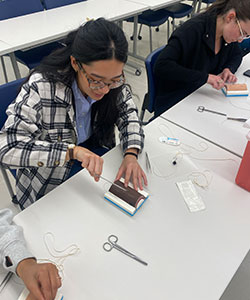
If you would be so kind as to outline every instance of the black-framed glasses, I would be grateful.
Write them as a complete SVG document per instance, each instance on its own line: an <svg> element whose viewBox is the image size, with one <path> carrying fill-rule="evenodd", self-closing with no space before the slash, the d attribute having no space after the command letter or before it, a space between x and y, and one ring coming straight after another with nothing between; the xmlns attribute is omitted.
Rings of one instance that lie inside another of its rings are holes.
<svg viewBox="0 0 250 300"><path fill-rule="evenodd" d="M101 89L105 87L106 86L108 86L109 89L113 89L117 88L121 86L125 83L125 77L123 71L121 76L115 80L111 80L113 81L110 83L106 83L100 80L101 81L91 79L79 61L77 61L78 66L85 76L89 84L89 87L94 90Z"/></svg>
<svg viewBox="0 0 250 300"><path fill-rule="evenodd" d="M236 21L240 31L241 37L238 39L242 40L249 39L250 37L250 35L249 35L245 33L244 34L242 28L238 19L236 17Z"/></svg>

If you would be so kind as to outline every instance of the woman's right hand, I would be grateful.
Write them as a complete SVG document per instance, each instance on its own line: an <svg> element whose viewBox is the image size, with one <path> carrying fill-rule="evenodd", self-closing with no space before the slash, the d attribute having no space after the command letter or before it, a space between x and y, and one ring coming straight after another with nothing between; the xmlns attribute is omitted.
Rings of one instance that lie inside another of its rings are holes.
<svg viewBox="0 0 250 300"><path fill-rule="evenodd" d="M92 152L86 148L79 146L75 146L73 151L74 159L76 159L81 162L82 167L87 169L90 174L90 175L94 177L95 181L99 181L99 176L97 175L101 175L103 167L103 159L99 156Z"/></svg>
<svg viewBox="0 0 250 300"><path fill-rule="evenodd" d="M209 84L214 88L218 90L224 87L225 83L220 76L215 75L211 74L209 74L207 82Z"/></svg>

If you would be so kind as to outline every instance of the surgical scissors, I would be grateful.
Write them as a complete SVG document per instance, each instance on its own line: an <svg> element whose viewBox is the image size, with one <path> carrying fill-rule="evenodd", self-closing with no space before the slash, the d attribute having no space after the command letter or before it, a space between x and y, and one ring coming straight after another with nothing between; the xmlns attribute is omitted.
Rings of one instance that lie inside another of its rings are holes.
<svg viewBox="0 0 250 300"><path fill-rule="evenodd" d="M12 272L8 272L4 278L0 285L0 292L2 292L2 291L8 282L11 278L13 274Z"/></svg>
<svg viewBox="0 0 250 300"><path fill-rule="evenodd" d="M228 119L226 120L231 120L241 122L245 122L248 120L244 118L242 118L228 117L227 114L216 111L211 110L207 109L203 106L198 106L197 111L200 112L208 112L224 116Z"/></svg>
<svg viewBox="0 0 250 300"><path fill-rule="evenodd" d="M117 251L118 250L124 254L125 254L133 259L134 259L139 262L143 264L144 265L148 265L147 263L135 255L128 251L124 248L117 244L118 240L118 237L114 235L111 235L108 237L108 241L103 244L103 249L108 252L110 252L114 247Z"/></svg>

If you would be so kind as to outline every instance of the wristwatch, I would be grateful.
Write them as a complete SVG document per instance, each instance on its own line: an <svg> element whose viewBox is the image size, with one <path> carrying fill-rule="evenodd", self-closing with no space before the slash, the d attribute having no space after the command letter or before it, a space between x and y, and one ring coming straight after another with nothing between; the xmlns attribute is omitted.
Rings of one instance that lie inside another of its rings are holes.
<svg viewBox="0 0 250 300"><path fill-rule="evenodd" d="M69 160L73 160L74 158L74 149L76 145L74 144L70 144L68 145L69 155Z"/></svg>

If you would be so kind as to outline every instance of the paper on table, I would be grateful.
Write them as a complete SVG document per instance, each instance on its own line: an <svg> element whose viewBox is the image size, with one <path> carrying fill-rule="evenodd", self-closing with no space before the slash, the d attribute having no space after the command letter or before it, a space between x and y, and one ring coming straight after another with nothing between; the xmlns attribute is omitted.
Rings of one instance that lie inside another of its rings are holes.
<svg viewBox="0 0 250 300"><path fill-rule="evenodd" d="M188 181L176 182L176 184L183 197L186 204L190 211L191 212L197 212L206 208L204 203L201 198L201 197L197 192L191 180L186 180Z"/></svg>

